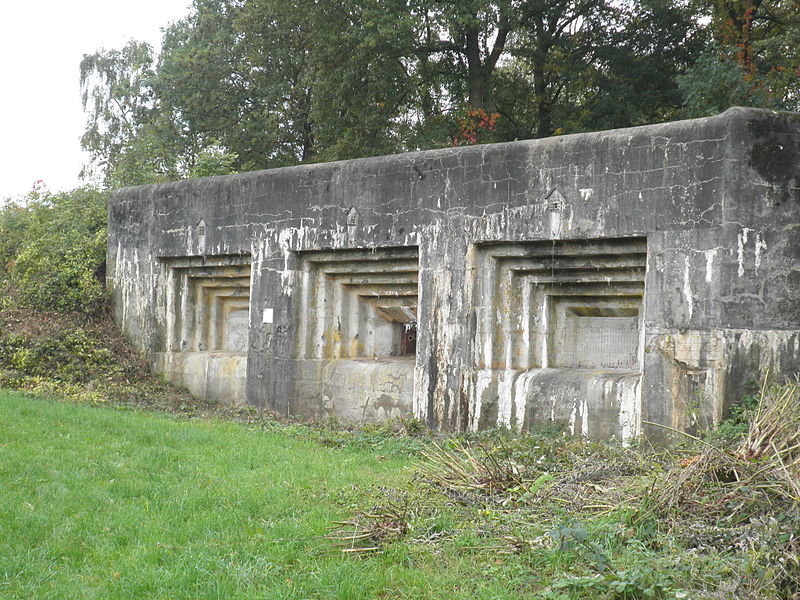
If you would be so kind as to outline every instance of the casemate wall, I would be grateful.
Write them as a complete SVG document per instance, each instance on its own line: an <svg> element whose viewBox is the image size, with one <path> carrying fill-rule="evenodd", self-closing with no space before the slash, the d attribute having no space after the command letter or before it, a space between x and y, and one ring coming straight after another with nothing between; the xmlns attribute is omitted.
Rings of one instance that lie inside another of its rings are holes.
<svg viewBox="0 0 800 600"><path fill-rule="evenodd" d="M502 426L525 430L550 421L564 423L573 433L596 439L646 434L661 439L667 430L646 423L690 431L714 424L767 373L776 378L800 373L800 115L736 108L715 117L621 130L294 167L117 190L110 199L108 277L117 323L158 372L203 398L264 406L285 415L334 416L360 423L415 416L434 429L460 430Z"/></svg>

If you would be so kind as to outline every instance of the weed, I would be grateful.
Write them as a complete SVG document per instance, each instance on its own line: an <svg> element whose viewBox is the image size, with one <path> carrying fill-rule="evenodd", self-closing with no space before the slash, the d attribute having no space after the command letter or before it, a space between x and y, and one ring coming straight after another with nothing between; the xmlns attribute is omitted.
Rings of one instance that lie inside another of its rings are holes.
<svg viewBox="0 0 800 600"><path fill-rule="evenodd" d="M398 540L405 536L409 529L409 515L411 511L411 507L408 495L391 490L386 492L390 496L384 503L369 510L358 512L352 520L335 522L336 528L327 536L341 547L341 552L352 553L358 553L379 551L387 544Z"/></svg>
<svg viewBox="0 0 800 600"><path fill-rule="evenodd" d="M509 457L493 452L482 446L478 446L477 452L470 449L458 440L452 440L448 449L435 442L420 450L425 461L419 464L419 470L424 478L445 490L456 493L476 493L490 495L513 488L519 489L521 481L519 466Z"/></svg>

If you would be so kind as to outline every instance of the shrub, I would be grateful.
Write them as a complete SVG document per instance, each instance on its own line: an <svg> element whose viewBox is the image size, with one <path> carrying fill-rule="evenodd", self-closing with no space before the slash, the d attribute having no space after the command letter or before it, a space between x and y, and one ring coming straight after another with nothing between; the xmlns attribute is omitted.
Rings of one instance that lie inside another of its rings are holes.
<svg viewBox="0 0 800 600"><path fill-rule="evenodd" d="M79 329L59 331L50 337L35 338L28 336L12 334L0 337L0 369L5 365L23 376L49 378L64 382L81 383L88 381L96 376L107 374L117 366L111 351L104 347L85 330Z"/></svg>
<svg viewBox="0 0 800 600"><path fill-rule="evenodd" d="M20 202L9 204L0 212L0 272L7 285L11 284L16 302L38 310L75 311L84 314L93 314L104 306L106 296L103 283L107 237L106 195L95 189L86 187L67 192L53 194L35 190Z"/></svg>
<svg viewBox="0 0 800 600"><path fill-rule="evenodd" d="M17 203L11 203L0 209L0 281L7 279L9 271L13 268L18 253L25 243L27 230L31 220L31 213L26 207Z"/></svg>

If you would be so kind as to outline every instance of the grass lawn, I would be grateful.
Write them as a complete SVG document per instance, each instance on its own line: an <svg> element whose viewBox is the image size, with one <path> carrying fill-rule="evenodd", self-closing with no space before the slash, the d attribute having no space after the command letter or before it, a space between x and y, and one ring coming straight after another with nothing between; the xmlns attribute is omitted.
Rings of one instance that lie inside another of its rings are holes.
<svg viewBox="0 0 800 600"><path fill-rule="evenodd" d="M0 391L0 598L193 598L302 598L449 597L461 583L458 573L440 572L434 560L413 565L401 547L377 556L361 557L344 556L325 536L334 520L348 516L348 503L360 490L374 484L397 485L410 476L401 458L382 458L372 451L349 448L327 448L311 440L282 433L251 431L239 425L216 422L185 422L157 414L78 406Z"/></svg>
<svg viewBox="0 0 800 600"><path fill-rule="evenodd" d="M351 433L258 421L253 426L208 419L191 421L160 413L80 405L0 390L0 599L64 598L265 599L363 598L613 600L705 598L794 599L800 592L800 513L790 488L773 473L761 486L732 487L706 475L696 447L689 447L689 462L675 462L681 456L539 435L495 439L493 453L483 455L490 471L469 471L477 455L454 440L421 449L419 441L368 431ZM494 472L490 480L500 485L510 464L525 470L509 479L502 493L488 494L474 473ZM673 483L693 469L700 485L687 492ZM381 552L341 552L344 543L381 547ZM766 472L761 464L738 461L735 468ZM351 521L352 525L335 531L336 521ZM347 542L349 532L361 532L361 537ZM732 457L716 450L709 456ZM405 527L395 536L397 522Z"/></svg>

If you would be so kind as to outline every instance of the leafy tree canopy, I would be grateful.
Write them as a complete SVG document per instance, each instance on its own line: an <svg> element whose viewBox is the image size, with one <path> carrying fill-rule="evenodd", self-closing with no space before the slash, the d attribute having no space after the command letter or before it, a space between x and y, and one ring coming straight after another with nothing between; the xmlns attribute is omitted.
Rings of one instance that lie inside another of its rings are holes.
<svg viewBox="0 0 800 600"><path fill-rule="evenodd" d="M734 104L796 109L800 106L800 0L314 0L195 0L188 16L166 29L158 57L148 45L133 41L120 50L101 50L81 62L81 87L88 118L83 143L108 187L461 144L511 140L634 125L716 113Z"/></svg>

